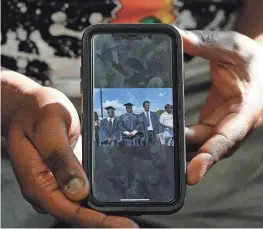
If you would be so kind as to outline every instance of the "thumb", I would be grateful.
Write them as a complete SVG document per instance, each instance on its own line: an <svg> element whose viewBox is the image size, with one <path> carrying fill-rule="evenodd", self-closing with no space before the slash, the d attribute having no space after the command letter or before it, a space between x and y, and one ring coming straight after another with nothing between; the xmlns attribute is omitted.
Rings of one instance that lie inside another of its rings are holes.
<svg viewBox="0 0 263 229"><path fill-rule="evenodd" d="M78 201L84 199L88 194L88 180L86 175L81 165L75 155L70 145L69 140L67 124L64 119L59 116L54 115L43 120L36 124L33 133L30 137L37 150L52 173L56 180L60 188L65 195L70 199L74 201Z"/></svg>

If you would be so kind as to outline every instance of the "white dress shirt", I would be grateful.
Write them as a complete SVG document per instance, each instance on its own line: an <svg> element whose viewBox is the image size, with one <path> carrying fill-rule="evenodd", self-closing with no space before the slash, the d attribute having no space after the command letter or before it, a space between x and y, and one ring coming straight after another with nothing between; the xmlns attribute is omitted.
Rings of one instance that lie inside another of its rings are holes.
<svg viewBox="0 0 263 229"><path fill-rule="evenodd" d="M169 114L165 111L160 117L160 123L166 126L168 126L172 128L173 128L173 114Z"/></svg>
<svg viewBox="0 0 263 229"><path fill-rule="evenodd" d="M153 128L151 118L151 113L149 110L148 112L150 125L148 128L148 131L153 131ZM145 110L144 113L146 117L147 120L147 113Z"/></svg>
<svg viewBox="0 0 263 229"><path fill-rule="evenodd" d="M111 120L113 124L114 120L114 117L110 118L111 117L107 117L107 120L110 121Z"/></svg>

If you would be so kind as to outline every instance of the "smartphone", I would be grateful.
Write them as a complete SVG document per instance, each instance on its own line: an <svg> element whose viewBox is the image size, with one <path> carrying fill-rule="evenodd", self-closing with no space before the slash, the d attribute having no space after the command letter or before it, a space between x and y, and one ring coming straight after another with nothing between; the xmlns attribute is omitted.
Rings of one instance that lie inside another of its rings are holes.
<svg viewBox="0 0 263 229"><path fill-rule="evenodd" d="M82 41L81 85L83 110L82 119L83 149L83 165L90 182L90 192L86 202L89 207L102 212L126 215L167 214L176 212L183 206L186 191L185 170L184 106L183 77L183 53L182 42L179 32L173 26L162 24L97 24L89 27L84 33Z"/></svg>

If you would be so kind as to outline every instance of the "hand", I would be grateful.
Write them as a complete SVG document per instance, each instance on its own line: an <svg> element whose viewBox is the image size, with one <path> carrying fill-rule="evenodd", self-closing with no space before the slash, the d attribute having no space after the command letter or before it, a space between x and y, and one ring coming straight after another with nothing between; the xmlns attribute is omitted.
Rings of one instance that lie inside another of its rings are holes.
<svg viewBox="0 0 263 229"><path fill-rule="evenodd" d="M112 139L107 139L108 144L110 144L112 141Z"/></svg>
<svg viewBox="0 0 263 229"><path fill-rule="evenodd" d="M158 134L156 137L156 141L160 141L160 136Z"/></svg>
<svg viewBox="0 0 263 229"><path fill-rule="evenodd" d="M41 213L48 213L76 227L138 227L135 223L127 218L110 216L82 207L79 201L87 197L88 193L88 181L84 171L74 154L73 149L80 135L80 125L78 115L75 109L68 99L61 93L53 89L43 87L25 98L23 102L23 106L11 122L8 135L8 149L14 171L20 186L24 198L31 203L35 210Z"/></svg>
<svg viewBox="0 0 263 229"><path fill-rule="evenodd" d="M210 72L212 84L209 94L200 114L199 123L192 125L186 130L186 137L188 149L193 153L188 154L190 161L187 170L187 180L190 185L198 183L212 166L221 159L231 155L248 134L252 130L262 125L263 121L263 72L262 68L263 52L262 48L254 41L247 37L235 32L222 32L194 31L190 32L180 31L183 39L185 52L191 55L201 57L210 60Z"/></svg>

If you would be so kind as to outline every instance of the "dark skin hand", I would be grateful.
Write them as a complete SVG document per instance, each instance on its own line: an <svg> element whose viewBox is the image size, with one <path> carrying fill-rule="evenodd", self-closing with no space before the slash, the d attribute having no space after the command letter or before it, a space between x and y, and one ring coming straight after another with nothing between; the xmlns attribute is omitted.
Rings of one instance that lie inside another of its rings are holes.
<svg viewBox="0 0 263 229"><path fill-rule="evenodd" d="M21 100L12 102L17 105L12 108L10 103L8 108L2 100L2 107L6 108L4 112L8 113L6 109L12 109L9 111L17 111L15 117L9 122L8 141L8 151L16 177L18 181L23 195L26 200L31 203L34 209L40 213L48 213L59 219L64 221L75 227L126 228L139 227L131 220L123 217L107 216L104 214L81 206L80 201L87 197L89 189L88 179L79 162L74 154L74 149L77 141L80 136L80 124L77 112L69 100L60 92L54 89L38 86L32 82L32 86L33 90L21 90ZM21 82L30 83L30 80L20 74L10 71L2 72L2 87L3 99L9 100L6 96L14 90L16 91L15 86L20 87ZM2 120L5 116L9 116L3 113ZM15 108L19 105L19 109ZM19 83L16 84L17 79Z"/></svg>
<svg viewBox="0 0 263 229"><path fill-rule="evenodd" d="M188 155L190 162L187 169L187 178L188 184L193 185L199 182L211 167L221 159L229 156L236 150L240 143L252 130L262 126L263 122L263 72L262 68L263 52L263 48L256 42L245 36L235 32L207 32L201 31L187 32L181 31L183 38L185 52L192 55L201 57L210 60L210 72L212 85L205 103L201 111L198 123L190 126L186 130L187 149L191 151Z"/></svg>
<svg viewBox="0 0 263 229"><path fill-rule="evenodd" d="M110 216L81 206L80 201L87 197L89 191L87 178L74 153L75 145L80 135L80 125L77 113L70 101L61 93L54 89L38 86L25 77L10 71L1 75L2 85L2 122L8 133L8 150L16 176L25 199L29 201L38 212L46 212L76 227L117 227L124 228L139 227L132 220L122 217ZM211 60L211 76L213 84L206 102L201 113L199 122L189 127L186 132L187 145L191 152L191 160L187 169L187 182L192 185L198 183L210 168L220 159L230 155L236 147L250 131L263 125L263 98L262 49L255 41L236 33L186 32L180 31L183 38L185 52ZM15 114L11 120L9 114ZM26 89L26 85L31 85Z"/></svg>

